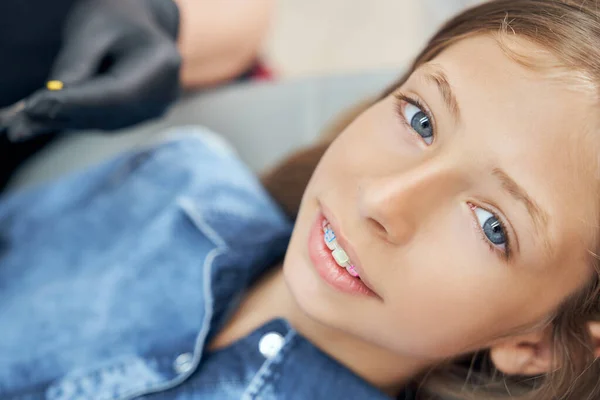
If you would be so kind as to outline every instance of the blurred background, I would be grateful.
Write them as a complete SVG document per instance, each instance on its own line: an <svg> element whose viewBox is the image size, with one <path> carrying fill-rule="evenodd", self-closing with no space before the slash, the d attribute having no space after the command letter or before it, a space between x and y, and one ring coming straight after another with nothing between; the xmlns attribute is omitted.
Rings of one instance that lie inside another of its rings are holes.
<svg viewBox="0 0 600 400"><path fill-rule="evenodd" d="M264 56L269 66L273 68L279 77L288 77L369 71L369 70L395 68L407 65L422 47L426 41L444 21L465 7L481 2L480 0L276 0L272 24L264 48Z"/></svg>
<svg viewBox="0 0 600 400"><path fill-rule="evenodd" d="M461 10L485 0L161 0L136 4L178 5L181 17L179 40L175 43L172 38L158 42L176 46L184 59L180 81L187 95L172 104L168 97L159 105L170 112L158 119L153 111L119 126L119 131L106 136L104 124L131 114L127 107L110 108L113 102L119 103L120 96L110 97L110 93L125 93L137 110L145 110L146 90L156 90L160 99L165 87L173 89L178 82L164 84L150 79L143 85L136 85L140 93L128 89L128 82L140 80L138 70L113 83L119 90L107 91L102 85L95 91L85 91L101 98L92 103L104 105L95 111L104 116L88 126L77 126L75 130L84 130L87 134L51 136L39 135L35 130L44 124L11 125L23 112L18 101L43 85L53 62L53 54L60 50L61 24L47 25L48 34L41 35L33 28L24 46L10 47L14 59L25 58L8 66L17 66L11 75L0 76L0 88L16 87L16 92L4 99L4 106L9 106L7 125L20 135L35 139L16 144L6 140L0 144L0 156L8 166L0 170L0 189L6 181L11 188L42 182L102 160L147 140L173 126L203 125L224 136L239 150L241 158L255 171L264 171L287 154L313 142L328 124L349 107L380 92L399 76L441 24ZM148 34L133 18L108 19L104 31L91 33L83 40L64 40L65 52L72 59L61 64L65 70L60 80L76 69L69 66L93 64L89 71L96 71L95 60L103 60L105 51L97 37L138 29L140 38ZM109 2L86 1L92 9L85 13L66 38L80 38L82 33L75 28L88 26L87 20L98 13L93 8ZM120 51L122 64L131 65L141 43L133 43L130 51ZM70 18L69 8L54 11L56 20ZM49 49L45 64L37 61L40 48ZM77 110L77 104L66 104L64 100L55 102L70 110ZM99 82L93 74L78 82ZM27 10L17 7L26 21L30 18ZM67 5L85 0L60 0ZM60 96L60 92L44 92L46 96ZM13 13L20 0L11 0ZM115 110L109 119L105 110ZM60 131L70 129L66 126L53 129ZM70 43L84 43L78 48ZM101 54L89 51L90 46ZM119 65L113 59L109 65ZM53 109L47 106L42 113ZM158 49L147 49L154 54ZM54 123L54 117L46 116Z"/></svg>

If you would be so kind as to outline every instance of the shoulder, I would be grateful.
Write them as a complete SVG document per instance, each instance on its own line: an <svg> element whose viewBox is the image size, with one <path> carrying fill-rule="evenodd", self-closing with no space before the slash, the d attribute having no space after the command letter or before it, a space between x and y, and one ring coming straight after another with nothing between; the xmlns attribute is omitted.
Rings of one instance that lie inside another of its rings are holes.
<svg viewBox="0 0 600 400"><path fill-rule="evenodd" d="M96 166L45 185L10 196L0 203L0 221L10 217L22 221L27 219L45 222L78 211L77 215L99 213L110 214L111 219L123 219L134 218L146 209L158 214L161 210L177 208L183 210L196 223L208 224L218 233L222 242L228 243L235 240L239 245L250 237L255 244L262 232L289 231L290 223L262 186L258 178L238 157L234 149L220 136L204 127L192 126L169 129L158 139Z"/></svg>
<svg viewBox="0 0 600 400"><path fill-rule="evenodd" d="M167 133L168 140L160 142L148 148L148 155L139 152L138 157L149 158L146 170L138 172L166 186L174 185L177 180L181 185L177 190L180 194L177 200L180 206L193 218L201 218L216 229L225 242L235 241L238 246L248 241L254 244L265 235L270 238L272 231L290 231L291 223L265 189L256 175L239 158L234 148L221 136L205 128L199 127L183 127Z"/></svg>

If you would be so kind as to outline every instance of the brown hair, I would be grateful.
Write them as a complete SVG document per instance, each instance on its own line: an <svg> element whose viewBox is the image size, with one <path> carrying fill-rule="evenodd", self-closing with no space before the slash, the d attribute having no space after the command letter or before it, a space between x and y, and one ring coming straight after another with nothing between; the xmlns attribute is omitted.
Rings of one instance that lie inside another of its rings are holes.
<svg viewBox="0 0 600 400"><path fill-rule="evenodd" d="M364 102L348 112L331 126L321 141L313 146L295 153L263 176L263 184L292 219L296 216L304 190L319 160L331 142L354 118L376 101L390 94L403 84L417 67L431 60L451 45L462 39L480 34L492 35L512 59L528 67L546 72L551 78L565 81L574 89L592 91L598 96L600 84L600 0L496 0L468 9L447 22L433 37L406 73L377 99ZM541 377L508 377L495 370L485 351L437 366L415 380L419 399L455 399L466 400L519 399L523 400L578 399L600 399L600 363L595 360L593 342L587 330L587 321L600 319L600 268L594 257L589 258L595 273L587 286L566 300L556 312L552 321L553 333L553 354L560 368ZM541 51L534 54L520 54L512 44L521 38L538 45Z"/></svg>

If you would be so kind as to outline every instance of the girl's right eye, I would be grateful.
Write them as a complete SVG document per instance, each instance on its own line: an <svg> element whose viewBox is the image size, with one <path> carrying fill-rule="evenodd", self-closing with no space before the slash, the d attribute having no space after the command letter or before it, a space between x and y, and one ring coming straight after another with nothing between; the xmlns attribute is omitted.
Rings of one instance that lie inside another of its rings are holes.
<svg viewBox="0 0 600 400"><path fill-rule="evenodd" d="M404 123L417 134L421 137L424 142L428 145L432 144L434 137L434 133L432 119L423 106L421 106L417 100L408 97L404 95L398 95L398 101L402 102L399 104L400 116Z"/></svg>

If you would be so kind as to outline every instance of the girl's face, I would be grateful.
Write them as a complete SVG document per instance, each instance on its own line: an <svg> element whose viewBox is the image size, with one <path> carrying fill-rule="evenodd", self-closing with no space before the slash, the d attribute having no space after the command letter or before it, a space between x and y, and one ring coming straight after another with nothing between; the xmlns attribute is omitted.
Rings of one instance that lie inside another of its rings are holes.
<svg viewBox="0 0 600 400"><path fill-rule="evenodd" d="M592 278L589 249L593 248L596 222L597 119L596 104L590 95L568 89L567 85L518 64L509 58L493 38L481 36L462 40L416 71L399 90L371 107L352 123L329 148L317 168L307 188L284 264L285 279L297 303L310 318L397 354L433 360L487 347L502 337L534 328L548 320L558 305ZM323 213L361 277L363 284L336 264L323 243Z"/></svg>

